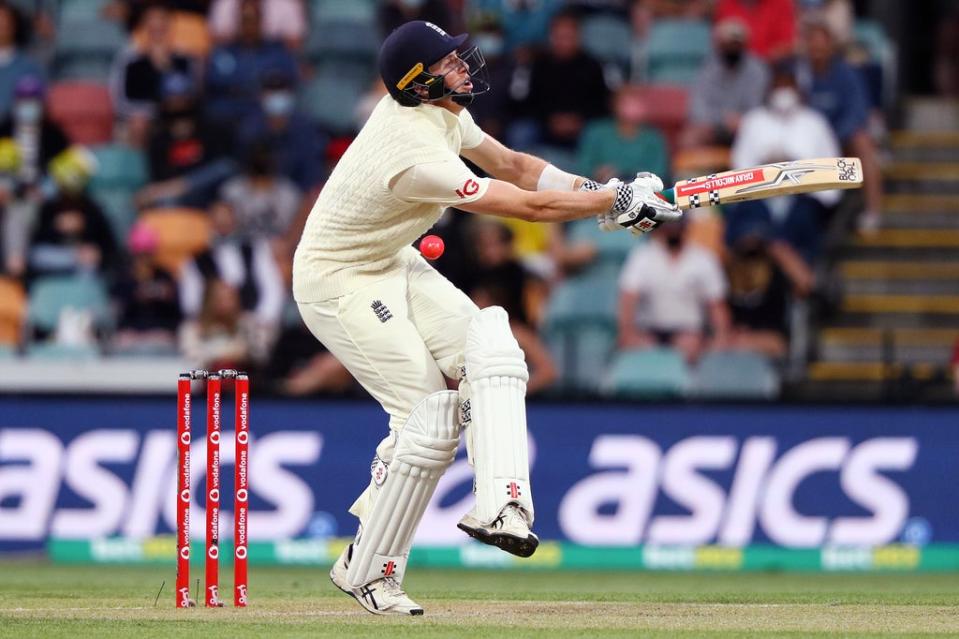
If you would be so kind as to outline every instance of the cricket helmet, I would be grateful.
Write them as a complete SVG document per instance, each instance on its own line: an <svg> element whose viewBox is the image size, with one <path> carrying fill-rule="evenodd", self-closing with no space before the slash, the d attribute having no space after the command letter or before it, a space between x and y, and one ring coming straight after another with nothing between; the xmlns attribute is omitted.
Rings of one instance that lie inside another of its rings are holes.
<svg viewBox="0 0 959 639"><path fill-rule="evenodd" d="M475 95L489 91L489 83L484 59L478 47L471 47L460 53L459 57L468 69L468 81L472 83L472 88L467 92L457 92L458 87L450 88L445 86L444 75L429 74L429 67L460 48L468 38L468 34L451 36L435 24L424 21L411 21L400 26L391 33L382 44L379 55L379 68L382 79L391 96L404 106L413 107L425 102L432 102L451 97L457 103L465 106L471 103Z"/></svg>

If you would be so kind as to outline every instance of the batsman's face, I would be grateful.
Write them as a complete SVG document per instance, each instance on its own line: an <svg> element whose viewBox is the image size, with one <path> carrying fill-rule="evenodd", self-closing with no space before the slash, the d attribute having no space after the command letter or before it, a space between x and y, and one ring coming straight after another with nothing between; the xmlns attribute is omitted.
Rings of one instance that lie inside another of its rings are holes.
<svg viewBox="0 0 959 639"><path fill-rule="evenodd" d="M469 93L473 88L469 72L469 66L459 57L457 52L453 51L438 62L428 68L431 74L444 76L444 83L447 89L461 93Z"/></svg>

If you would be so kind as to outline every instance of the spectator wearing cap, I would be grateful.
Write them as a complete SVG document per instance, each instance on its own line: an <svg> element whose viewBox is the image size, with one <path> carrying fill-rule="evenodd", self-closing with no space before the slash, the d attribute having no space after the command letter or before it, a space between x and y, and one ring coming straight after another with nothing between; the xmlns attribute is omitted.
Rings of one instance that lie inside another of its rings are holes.
<svg viewBox="0 0 959 639"><path fill-rule="evenodd" d="M151 182L136 195L138 206L187 206L204 207L215 198L216 191L223 181L235 173L236 165L232 159L231 136L220 124L204 115L198 94L191 77L171 73L163 79L163 97L157 118L153 124L149 142L148 157Z"/></svg>
<svg viewBox="0 0 959 639"><path fill-rule="evenodd" d="M714 19L718 24L730 18L737 18L747 25L750 34L749 48L754 54L767 61L776 61L792 55L795 49L796 33L796 14L793 0L719 0L715 12Z"/></svg>
<svg viewBox="0 0 959 639"><path fill-rule="evenodd" d="M745 114L732 150L731 161L733 168L746 168L766 163L823 157L839 156L839 144L827 120L817 111L805 105L797 84L793 67L783 63L774 70L772 85L764 104ZM731 227L761 223L768 225L776 238L790 244L810 265L818 255L821 234L828 208L834 206L840 198L840 192L834 190L737 203L727 207L727 225Z"/></svg>
<svg viewBox="0 0 959 639"><path fill-rule="evenodd" d="M620 348L652 348L658 346L670 346L680 351L688 362L694 362L707 348L707 328L712 333L711 347L722 348L728 344L730 321L729 309L725 301L728 285L722 266L714 254L688 241L687 223L672 223L661 226L650 240L633 249L621 273L619 282L620 294L618 319Z"/></svg>
<svg viewBox="0 0 959 639"><path fill-rule="evenodd" d="M261 0L260 7L262 13L261 30L264 39L281 41L292 50L299 50L304 42L307 30L307 20L303 0ZM226 43L236 39L240 29L240 0L214 0L209 13L209 26L211 34L217 43Z"/></svg>
<svg viewBox="0 0 959 639"><path fill-rule="evenodd" d="M750 52L747 47L749 39L748 26L738 18L729 18L717 24L714 30L714 46L713 53L704 64L690 90L689 123L681 135L680 145L686 148L711 145L729 145L736 133L742 116L745 112L761 104L769 82L769 72L765 63Z"/></svg>
<svg viewBox="0 0 959 639"><path fill-rule="evenodd" d="M20 11L6 2L1 2L0 7L0 118L7 116L13 104L15 88L20 80L25 77L42 78L44 74L41 66L24 52L28 39L27 21Z"/></svg>
<svg viewBox="0 0 959 639"><path fill-rule="evenodd" d="M824 115L840 142L843 152L861 158L864 176L863 190L865 202L865 209L859 219L860 231L871 232L879 227L882 193L882 181L877 148L868 130L869 118L869 101L860 76L842 58L838 51L837 44L826 22L813 18L805 23L803 31L805 57L800 59L797 75L800 86L807 98L809 105Z"/></svg>
<svg viewBox="0 0 959 639"><path fill-rule="evenodd" d="M61 127L45 114L45 88L38 76L22 76L15 87L13 107L8 117L0 123L0 141L4 141L14 151L15 161L7 180L0 188L0 204L5 206L5 255L7 270L16 275L22 274L26 265L27 241L40 204L44 198L43 187L50 162L69 147L69 142Z"/></svg>
<svg viewBox="0 0 959 639"><path fill-rule="evenodd" d="M609 91L605 83L602 65L581 48L579 21L576 14L568 10L555 15L550 24L548 50L534 61L530 70L528 94L522 102L521 107L527 120L527 127L524 133L526 140L513 138L511 146L522 148L538 141L549 145L568 148L574 148L588 120L607 115ZM542 122L542 130L531 136L528 125L533 122Z"/></svg>
<svg viewBox="0 0 959 639"><path fill-rule="evenodd" d="M119 54L112 73L110 85L116 112L122 117L138 114L152 115L161 101L164 75L175 74L195 76L195 62L188 57L174 52L172 46L171 25L172 17L170 9L160 2L151 2L139 14L138 28L142 30L143 42L141 46L123 51Z"/></svg>
<svg viewBox="0 0 959 639"><path fill-rule="evenodd" d="M256 112L264 80L268 75L281 74L295 80L298 76L297 62L287 47L280 41L266 39L262 27L262 6L259 0L239 0L237 6L239 26L234 40L217 46L211 53L206 72L207 112L212 118L222 121L240 121Z"/></svg>
<svg viewBox="0 0 959 639"><path fill-rule="evenodd" d="M645 126L647 110L641 88L634 85L625 85L617 91L613 100L613 118L594 121L584 131L578 153L578 173L604 183L613 177L630 178L640 171L650 171L668 180L670 164L665 140L659 130Z"/></svg>
<svg viewBox="0 0 959 639"><path fill-rule="evenodd" d="M293 79L283 74L274 74L266 77L260 94L259 103L260 108L247 117L239 128L239 139L247 154L255 144L264 143L269 147L277 172L292 180L301 191L308 192L318 186L324 177L324 154L329 141L302 110L297 105Z"/></svg>
<svg viewBox="0 0 959 639"><path fill-rule="evenodd" d="M175 349L176 335L181 318L176 279L171 273L156 263L154 259L159 240L156 231L142 223L138 223L131 229L128 239L130 262L128 268L124 269L114 289L114 296L120 304L120 311L116 334L113 341L114 350L128 352L154 352Z"/></svg>

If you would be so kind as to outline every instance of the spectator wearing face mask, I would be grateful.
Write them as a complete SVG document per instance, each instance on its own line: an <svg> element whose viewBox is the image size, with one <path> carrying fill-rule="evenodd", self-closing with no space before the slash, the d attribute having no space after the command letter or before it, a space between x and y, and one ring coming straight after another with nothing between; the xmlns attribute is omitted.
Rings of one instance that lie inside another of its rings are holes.
<svg viewBox="0 0 959 639"><path fill-rule="evenodd" d="M222 121L234 120L239 121L256 112L264 78L272 74L281 73L293 79L298 78L298 64L290 51L281 41L268 39L263 33L262 22L262 3L257 0L239 0L237 6L239 26L235 38L215 48L211 53L206 72L206 92L209 97L206 107L208 115Z"/></svg>
<svg viewBox="0 0 959 639"><path fill-rule="evenodd" d="M277 173L289 177L302 192L309 192L320 184L324 176L323 157L329 141L297 106L292 78L282 73L266 75L259 102L260 108L242 123L239 134L242 145L248 155L254 144L264 144L269 147Z"/></svg>
<svg viewBox="0 0 959 639"><path fill-rule="evenodd" d="M645 126L647 111L641 88L633 85L625 85L617 91L613 101L613 118L596 121L587 126L582 137L578 154L578 173L603 183L612 178L630 178L640 171L648 171L663 177L664 181L668 182L669 168L669 159L665 140L658 130Z"/></svg>
<svg viewBox="0 0 959 639"><path fill-rule="evenodd" d="M0 204L4 207L3 232L5 267L12 275L22 275L26 267L26 250L31 227L36 219L39 207L45 196L43 188L50 161L68 148L69 142L62 129L45 114L43 82L36 76L24 76L16 83L12 112L0 124L0 139L12 152L13 162L0 189Z"/></svg>
<svg viewBox="0 0 959 639"><path fill-rule="evenodd" d="M511 115L510 87L516 67L514 59L506 49L505 37L501 25L495 21L488 20L480 24L472 36L472 41L480 50L485 58L490 87L489 91L470 105L469 111L475 121L482 129L493 137L499 139L503 137Z"/></svg>
<svg viewBox="0 0 959 639"><path fill-rule="evenodd" d="M670 346L680 351L688 362L695 362L708 346L720 349L728 344L730 315L725 301L728 285L719 261L711 252L687 241L687 223L665 224L651 235L652 239L634 248L620 274L619 327L619 347L625 349ZM712 342L707 346L707 328L711 330Z"/></svg>
<svg viewBox="0 0 959 639"><path fill-rule="evenodd" d="M686 148L711 145L729 145L738 130L742 115L762 102L769 80L768 68L764 62L748 51L749 34L746 25L738 19L732 18L721 22L714 28L714 53L704 64L690 90L689 124L681 135L680 145Z"/></svg>
<svg viewBox="0 0 959 639"><path fill-rule="evenodd" d="M13 104L15 88L23 77L43 78L42 67L23 51L29 39L27 22L22 13L6 1L0 4L0 118L7 116Z"/></svg>
<svg viewBox="0 0 959 639"><path fill-rule="evenodd" d="M772 162L838 156L840 151L838 142L828 122L820 113L804 104L792 66L780 65L775 70L772 84L764 105L750 111L744 117L733 147L731 161L733 168L744 168ZM726 208L728 227L766 224L772 229L774 237L789 244L810 264L817 256L828 207L834 206L840 198L840 192L834 190L737 203Z"/></svg>
<svg viewBox="0 0 959 639"><path fill-rule="evenodd" d="M230 179L224 183L220 191L220 199L230 204L235 212L237 220L237 235L245 239L256 239L263 238L273 241L283 237L287 232L299 210L302 194L293 182L278 172L270 146L264 140L252 146L243 173Z"/></svg>

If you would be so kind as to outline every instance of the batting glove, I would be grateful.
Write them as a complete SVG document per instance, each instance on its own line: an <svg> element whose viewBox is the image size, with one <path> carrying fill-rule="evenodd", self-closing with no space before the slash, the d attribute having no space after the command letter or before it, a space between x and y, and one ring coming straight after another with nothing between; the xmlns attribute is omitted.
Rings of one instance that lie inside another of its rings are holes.
<svg viewBox="0 0 959 639"><path fill-rule="evenodd" d="M596 191L608 189L615 189L623 185L622 181L618 178L613 178L604 184L602 184L587 178L579 190L584 191ZM618 230L623 227L616 225L615 216L611 210L596 215L597 221L600 230L605 231L609 231Z"/></svg>
<svg viewBox="0 0 959 639"><path fill-rule="evenodd" d="M676 205L668 203L656 194L664 189L663 181L653 173L641 172L631 183L618 186L616 199L609 212L616 228L628 228L632 233L637 235L650 232L664 222L676 221L681 219L683 213Z"/></svg>

